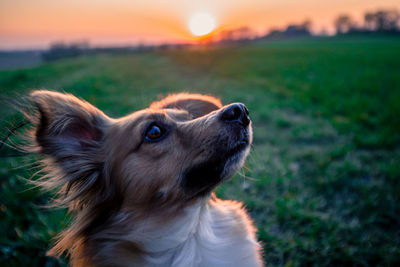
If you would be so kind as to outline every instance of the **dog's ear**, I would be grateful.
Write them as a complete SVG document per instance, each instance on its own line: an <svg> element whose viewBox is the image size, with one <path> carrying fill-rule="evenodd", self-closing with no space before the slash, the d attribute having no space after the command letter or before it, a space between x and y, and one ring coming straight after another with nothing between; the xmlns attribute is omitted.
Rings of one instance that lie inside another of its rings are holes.
<svg viewBox="0 0 400 267"><path fill-rule="evenodd" d="M30 98L36 111L29 114L25 113L32 123L33 127L27 137L30 144L26 149L30 152L44 155L43 164L43 171L48 174L39 180L41 186L52 189L60 187L59 203L66 206L71 205L79 206L88 201L88 195L92 192L94 186L99 189L106 186L99 178L103 169L105 156L103 150L102 139L106 126L111 120L99 110L90 104L71 95L48 91L40 90L31 92Z"/></svg>
<svg viewBox="0 0 400 267"><path fill-rule="evenodd" d="M159 109L174 108L181 109L185 110L189 112L193 118L201 117L215 110L221 109L222 105L220 100L214 97L205 95L195 94L177 94L175 95L171 95L159 101L155 102L151 104L150 108L155 109Z"/></svg>
<svg viewBox="0 0 400 267"><path fill-rule="evenodd" d="M49 189L58 189L58 193L55 199L55 205L70 208L70 210L79 210L78 216L72 226L60 235L59 241L47 254L52 255L61 255L64 251L80 244L85 233L88 233L106 221L121 205L123 196L122 192L117 181L111 179L110 168L107 164L105 149L105 138L107 131L114 121L98 109L86 102L71 95L48 91L33 91L29 96L37 112L26 114L34 126L28 137L33 145L27 148L32 152L44 155L42 171L47 174L35 181L39 185Z"/></svg>
<svg viewBox="0 0 400 267"><path fill-rule="evenodd" d="M65 94L49 91L40 90L31 92L30 97L38 111L34 116L30 115L35 126L34 133L35 140L40 149L40 153L56 157L65 157L77 153L94 146L101 140L103 134L102 130L107 120L106 115L92 105L69 94Z"/></svg>

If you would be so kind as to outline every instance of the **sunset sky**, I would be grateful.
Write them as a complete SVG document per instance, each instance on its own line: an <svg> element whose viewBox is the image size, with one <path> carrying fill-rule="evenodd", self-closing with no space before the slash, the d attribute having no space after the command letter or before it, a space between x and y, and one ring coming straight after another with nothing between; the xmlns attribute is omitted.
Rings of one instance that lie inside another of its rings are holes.
<svg viewBox="0 0 400 267"><path fill-rule="evenodd" d="M340 0L332 1L308 0L200 0L196 1L184 0L79 0L0 0L0 49L13 49L46 48L51 43L57 41L70 41L88 40L92 46L123 45L142 43L180 42L193 42L197 37L189 29L189 19L198 12L205 12L209 14L215 19L216 31L242 26L249 26L260 34L265 33L272 27L283 27L289 23L299 23L306 19L312 20L314 31L325 29L332 32L332 22L338 14L346 13L358 20L362 20L362 14L366 11L372 11L378 8L396 8L400 11L400 0Z"/></svg>

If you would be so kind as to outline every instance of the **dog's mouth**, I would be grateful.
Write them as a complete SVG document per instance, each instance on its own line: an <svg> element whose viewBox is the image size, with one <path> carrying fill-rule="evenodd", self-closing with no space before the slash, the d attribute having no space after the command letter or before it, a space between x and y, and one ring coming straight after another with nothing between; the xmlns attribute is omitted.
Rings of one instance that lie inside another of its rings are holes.
<svg viewBox="0 0 400 267"><path fill-rule="evenodd" d="M217 185L234 174L240 166L242 161L244 159L250 143L248 135L237 141L231 148L217 149L213 156L204 162L195 165L189 168L185 171L181 181L181 185L188 196L192 197L206 195Z"/></svg>
<svg viewBox="0 0 400 267"><path fill-rule="evenodd" d="M228 158L236 155L236 154L241 152L248 147L249 143L249 139L247 137L237 142L236 146L235 146L227 152L226 156L224 157Z"/></svg>

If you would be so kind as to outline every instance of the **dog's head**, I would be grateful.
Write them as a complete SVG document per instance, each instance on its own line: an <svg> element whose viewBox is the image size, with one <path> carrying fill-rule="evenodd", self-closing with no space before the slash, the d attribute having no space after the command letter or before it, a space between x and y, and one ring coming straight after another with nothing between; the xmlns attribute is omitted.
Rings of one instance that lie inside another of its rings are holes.
<svg viewBox="0 0 400 267"><path fill-rule="evenodd" d="M71 95L47 91L33 91L31 98L39 111L34 121L36 127L34 135L39 153L44 154L47 159L47 169L54 168L59 178L58 182L67 184L65 190L71 190L72 195L69 199L77 198L81 205L89 199L82 199L80 195L86 197L95 192L108 195L107 190L111 190L114 197L123 198L123 202L144 205L156 202L197 198L207 195L216 185L236 172L243 162L248 152L252 139L251 124L246 107L241 102L223 106L218 99L208 96L188 94L173 95L153 104L148 108L118 119L112 119L90 104Z"/></svg>
<svg viewBox="0 0 400 267"><path fill-rule="evenodd" d="M74 228L67 235L77 236L93 231L104 223L115 212L122 209L139 213L141 208L147 211L153 209L162 209L177 203L182 205L208 196L215 186L235 173L242 164L248 152L252 139L251 124L246 107L241 102L223 106L218 99L208 96L188 94L173 95L153 104L148 108L118 119L112 119L90 104L71 95L47 91L33 91L30 98L39 112L29 115L34 125L32 133L34 152L44 155L44 170L49 173L43 180L43 185L51 187L61 186L59 198L72 209L76 210L79 227ZM59 244L58 252L62 251L71 244Z"/></svg>
<svg viewBox="0 0 400 267"><path fill-rule="evenodd" d="M119 136L118 140L127 140L116 145L113 140L111 146L114 152L110 153L119 177L124 177L129 184L129 192L136 192L132 195L133 201L138 201L142 197L141 203L179 201L201 197L207 195L219 183L233 174L242 164L244 159L248 152L252 137L250 122L247 109L243 104L237 103L222 107L220 101L212 97L207 97L199 95L176 95L152 104L149 109L143 110L121 119L110 132L109 141L115 136Z"/></svg>

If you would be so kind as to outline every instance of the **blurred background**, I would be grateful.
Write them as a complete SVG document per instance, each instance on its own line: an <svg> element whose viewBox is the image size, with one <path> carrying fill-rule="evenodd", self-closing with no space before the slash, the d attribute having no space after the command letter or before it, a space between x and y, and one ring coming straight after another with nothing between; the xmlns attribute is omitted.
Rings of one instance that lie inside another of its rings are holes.
<svg viewBox="0 0 400 267"><path fill-rule="evenodd" d="M37 158L29 156L21 157L14 148L20 141L10 131L22 121L22 116L9 104L25 96L32 89L42 88L72 93L92 103L113 118L129 114L170 93L183 91L210 94L221 98L223 103L242 102L249 108L254 128L254 145L245 167L233 179L216 189L218 197L243 201L258 229L258 237L263 245L265 262L272 266L300 266L309 265L332 266L400 266L400 1L343 0L333 1L301 0L230 0L210 1L157 0L145 1L119 0L51 1L0 0L0 91L2 102L0 106L1 128L0 136L5 143L0 151L0 266L66 266L68 259L53 259L45 256L55 235L69 223L69 216L64 209L44 209L51 199L51 194L41 192L25 181L37 171Z"/></svg>

